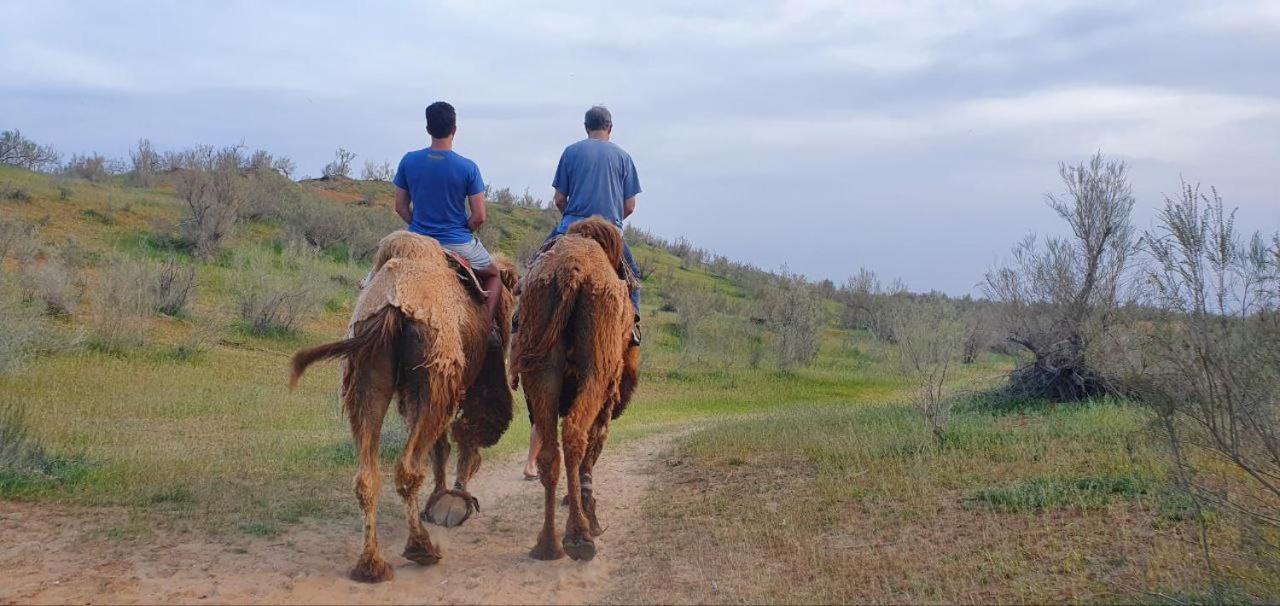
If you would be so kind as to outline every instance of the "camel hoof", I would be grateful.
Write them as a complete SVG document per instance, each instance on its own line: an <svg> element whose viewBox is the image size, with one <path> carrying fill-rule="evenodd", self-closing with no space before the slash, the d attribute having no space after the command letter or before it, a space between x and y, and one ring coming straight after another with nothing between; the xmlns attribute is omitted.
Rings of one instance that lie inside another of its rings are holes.
<svg viewBox="0 0 1280 606"><path fill-rule="evenodd" d="M423 566L427 566L435 564L439 562L441 558L441 554L438 549L427 540L425 546L420 542L415 540L411 537L407 543L404 551L402 554L404 558Z"/></svg>
<svg viewBox="0 0 1280 606"><path fill-rule="evenodd" d="M386 561L379 557L375 558L362 557L355 567L349 572L349 578L355 581L365 583L380 583L394 579L394 570Z"/></svg>
<svg viewBox="0 0 1280 606"><path fill-rule="evenodd" d="M586 537L566 537L563 543L563 548L566 554L572 559L576 561L591 561L596 554L596 549L592 540Z"/></svg>
<svg viewBox="0 0 1280 606"><path fill-rule="evenodd" d="M533 559L544 561L549 561L561 559L566 555L559 545L546 546L540 543L531 550L530 555Z"/></svg>
<svg viewBox="0 0 1280 606"><path fill-rule="evenodd" d="M441 494L426 506L421 516L424 521L449 528L460 526L475 512L479 510L478 500L466 492L454 490L450 490Z"/></svg>

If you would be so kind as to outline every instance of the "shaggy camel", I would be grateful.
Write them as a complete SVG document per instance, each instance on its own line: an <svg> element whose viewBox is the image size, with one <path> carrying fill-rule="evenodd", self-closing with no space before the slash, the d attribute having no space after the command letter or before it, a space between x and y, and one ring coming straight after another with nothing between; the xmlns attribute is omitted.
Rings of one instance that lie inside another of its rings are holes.
<svg viewBox="0 0 1280 606"><path fill-rule="evenodd" d="M539 475L545 489L544 522L532 557L543 560L559 559L566 553L575 560L591 560L595 554L594 538L603 532L598 521L591 473L608 436L610 421L622 413L636 386L639 348L630 346L629 337L634 319L624 276L621 233L612 224L595 217L578 222L537 261L523 281L518 321L522 329L516 335L512 353L512 388L523 384L534 428L541 433L542 446L537 459ZM555 493L559 477L561 454L557 438L557 417L564 417L561 440L567 478L569 511L563 542L555 535Z"/></svg>
<svg viewBox="0 0 1280 606"><path fill-rule="evenodd" d="M504 352L510 336L509 327L515 272L509 260L495 257L503 280L497 308L498 339L490 338L493 324L473 291L463 284L436 240L399 230L381 240L372 275L357 301L348 339L297 352L292 361L291 387L310 364L322 359L343 358L341 397L356 444L359 466L354 489L364 515L364 549L350 577L363 583L390 580L394 573L382 556L376 537L377 502L381 483L378 462L380 430L393 394L410 433L395 472L396 489L403 499L410 532L403 556L422 565L434 564L442 557L419 518L448 526L462 523L479 504L466 490L466 483L480 465L479 448L494 444L507 429L512 415L512 395L506 383ZM425 477L424 455L430 447L435 486L424 511L419 509L419 492ZM455 488L447 491L445 466L451 450L447 433L451 423L453 438L459 448Z"/></svg>

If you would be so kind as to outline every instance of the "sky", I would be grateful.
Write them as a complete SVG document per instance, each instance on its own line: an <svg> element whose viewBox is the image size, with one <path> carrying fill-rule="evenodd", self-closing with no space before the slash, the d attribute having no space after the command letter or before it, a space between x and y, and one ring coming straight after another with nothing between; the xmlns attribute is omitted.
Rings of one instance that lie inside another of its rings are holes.
<svg viewBox="0 0 1280 606"><path fill-rule="evenodd" d="M864 266L915 289L977 294L983 273L1027 233L1062 234L1065 228L1045 204L1045 194L1059 192L1058 163L1078 163L1097 151L1130 163L1138 228L1149 228L1165 194L1176 194L1182 180L1216 186L1246 229L1280 230L1280 1L919 2L912 0L865 2L569 2L499 2L4 2L0 55L0 125L63 151L124 157L141 136L163 149L239 143L293 157L301 175L317 175L339 145L358 154L355 163L397 161L404 152L428 145L422 109L433 100L449 100L459 111L456 150L477 162L487 183L549 199L551 178L562 147L583 137L582 114L591 104L605 103L614 113L614 140L634 157L643 188L632 224L669 239L680 237L737 260L841 282Z"/></svg>

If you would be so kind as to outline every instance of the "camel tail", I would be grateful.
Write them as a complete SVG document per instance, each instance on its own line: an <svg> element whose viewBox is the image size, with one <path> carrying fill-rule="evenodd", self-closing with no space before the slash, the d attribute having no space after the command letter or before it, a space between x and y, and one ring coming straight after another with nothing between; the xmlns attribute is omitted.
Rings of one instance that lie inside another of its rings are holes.
<svg viewBox="0 0 1280 606"><path fill-rule="evenodd" d="M341 358L351 360L368 358L376 351L393 346L395 338L399 333L403 317L398 308L388 306L372 316L358 323L354 328L352 337L342 340L299 351L292 357L289 384L290 390L295 389L301 376L310 365L318 361Z"/></svg>

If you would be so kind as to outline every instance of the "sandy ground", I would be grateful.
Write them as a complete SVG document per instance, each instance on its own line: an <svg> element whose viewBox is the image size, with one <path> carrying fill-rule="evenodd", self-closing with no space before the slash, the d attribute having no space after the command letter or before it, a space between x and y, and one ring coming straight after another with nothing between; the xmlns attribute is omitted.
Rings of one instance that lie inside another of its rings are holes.
<svg viewBox="0 0 1280 606"><path fill-rule="evenodd" d="M345 576L361 549L358 519L294 524L285 535L268 539L167 536L161 533L145 541L113 542L100 532L128 515L124 511L106 508L84 509L59 506L0 502L0 603L597 603L610 593L612 579L639 546L639 502L657 478L655 470L672 437L668 434L606 448L596 470L597 499L605 534L597 539L598 554L592 562L538 562L527 556L541 522L541 484L521 480L521 459L488 461L471 486L483 509L460 528L428 527L445 554L440 564L424 568L399 557L407 534L402 515L380 515L379 533L385 555L396 570L395 580L377 585L358 584ZM398 499L385 481L383 499ZM560 510L561 533L565 510Z"/></svg>

